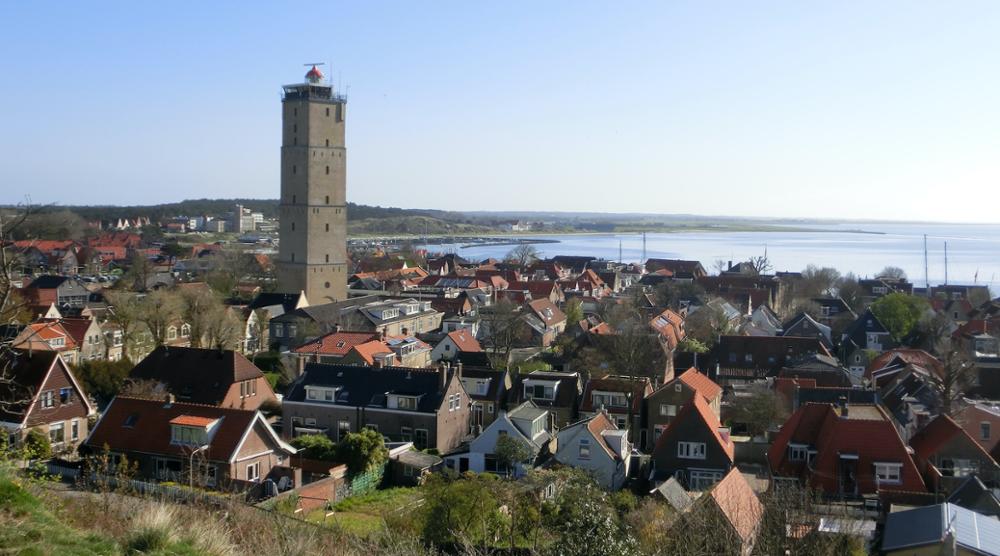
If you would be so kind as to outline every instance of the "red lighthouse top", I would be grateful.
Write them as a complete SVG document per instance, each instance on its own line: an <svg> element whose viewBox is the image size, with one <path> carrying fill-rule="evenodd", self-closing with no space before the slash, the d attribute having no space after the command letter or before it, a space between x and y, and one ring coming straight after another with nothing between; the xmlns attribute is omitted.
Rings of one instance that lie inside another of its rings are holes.
<svg viewBox="0 0 1000 556"><path fill-rule="evenodd" d="M305 77L308 81L312 83L316 83L323 79L324 75L322 73L317 67L316 65L313 65L311 69L307 73Z"/></svg>

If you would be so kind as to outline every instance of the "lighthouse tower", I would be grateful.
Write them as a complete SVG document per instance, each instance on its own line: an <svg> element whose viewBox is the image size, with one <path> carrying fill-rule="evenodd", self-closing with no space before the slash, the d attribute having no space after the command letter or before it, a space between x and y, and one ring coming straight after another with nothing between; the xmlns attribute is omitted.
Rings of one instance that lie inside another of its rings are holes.
<svg viewBox="0 0 1000 556"><path fill-rule="evenodd" d="M279 214L280 222L280 244L276 266L279 290L288 293L304 292L310 303L317 304L346 299L347 274L346 229L346 162L345 131L346 97L337 93L314 64L306 74L304 83L283 86L282 104L281 189Z"/></svg>

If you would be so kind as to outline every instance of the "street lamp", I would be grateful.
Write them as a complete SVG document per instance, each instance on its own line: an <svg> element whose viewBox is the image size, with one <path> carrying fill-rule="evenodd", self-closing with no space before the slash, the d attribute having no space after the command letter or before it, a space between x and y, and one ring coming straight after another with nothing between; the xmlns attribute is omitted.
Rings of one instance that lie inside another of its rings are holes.
<svg viewBox="0 0 1000 556"><path fill-rule="evenodd" d="M190 488L193 489L194 483L194 474L193 459L196 454L203 451L207 450L210 445L206 444L192 451L189 457L189 474Z"/></svg>

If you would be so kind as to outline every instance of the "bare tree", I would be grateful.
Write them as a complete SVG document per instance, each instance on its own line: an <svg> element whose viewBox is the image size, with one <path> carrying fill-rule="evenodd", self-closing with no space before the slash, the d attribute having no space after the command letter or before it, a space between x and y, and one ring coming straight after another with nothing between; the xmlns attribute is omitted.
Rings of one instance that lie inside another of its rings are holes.
<svg viewBox="0 0 1000 556"><path fill-rule="evenodd" d="M19 412L24 403L31 398L31 391L16 381L12 371L17 352L12 349L13 335L6 331L6 327L17 323L23 319L26 303L16 292L15 283L15 271L18 265L18 259L10 245L10 238L15 237L17 232L33 212L31 206L25 205L12 212L0 211L0 320L0 325L4 328L0 334L0 411Z"/></svg>
<svg viewBox="0 0 1000 556"><path fill-rule="evenodd" d="M519 307L511 301L504 299L483 310L483 323L485 327L484 340L492 356L495 366L504 368L508 365L511 349L528 335L527 326L524 320Z"/></svg>
<svg viewBox="0 0 1000 556"><path fill-rule="evenodd" d="M931 375L941 394L943 413L952 416L959 409L955 403L962 398L974 384L976 368L970 356L963 350L960 342L949 337L939 339L937 350L941 364L941 375L932 372Z"/></svg>
<svg viewBox="0 0 1000 556"><path fill-rule="evenodd" d="M200 348L205 343L209 328L213 327L213 321L220 318L220 311L223 307L221 300L215 292L207 289L185 289L180 292L179 298L180 308L180 314L183 319L190 327L190 337L191 347Z"/></svg>
<svg viewBox="0 0 1000 556"><path fill-rule="evenodd" d="M769 259L766 255L752 256L744 263L749 266L749 267L754 275L764 275L773 270L773 266Z"/></svg>
<svg viewBox="0 0 1000 556"><path fill-rule="evenodd" d="M138 318L147 328L156 347L166 344L169 327L173 325L180 316L180 305L175 293L165 290L157 290L145 296L139 303L140 309L138 313Z"/></svg>
<svg viewBox="0 0 1000 556"><path fill-rule="evenodd" d="M538 260L538 252L534 245L527 243L521 243L509 251L505 257L506 261L516 264L523 268Z"/></svg>
<svg viewBox="0 0 1000 556"><path fill-rule="evenodd" d="M137 295L131 292L123 292L106 290L102 293L109 305L107 315L108 320L121 333L123 352L126 357L132 358L136 351L139 336L144 327L140 317L141 305Z"/></svg>
<svg viewBox="0 0 1000 556"><path fill-rule="evenodd" d="M882 278L886 278L896 280L904 280L908 277L905 272L902 268L894 266L885 266L877 275L877 277Z"/></svg>
<svg viewBox="0 0 1000 556"><path fill-rule="evenodd" d="M232 308L219 305L210 311L205 333L205 347L222 350L227 349L236 349L243 336L243 322L235 316Z"/></svg>

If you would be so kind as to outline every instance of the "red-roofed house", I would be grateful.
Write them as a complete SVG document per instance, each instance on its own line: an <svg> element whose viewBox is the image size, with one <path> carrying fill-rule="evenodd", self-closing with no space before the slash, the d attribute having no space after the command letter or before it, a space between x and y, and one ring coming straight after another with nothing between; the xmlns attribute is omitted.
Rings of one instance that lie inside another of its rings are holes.
<svg viewBox="0 0 1000 556"><path fill-rule="evenodd" d="M699 497L695 503L672 527L672 535L683 536L692 534L691 530L685 530L690 524L699 529L708 524L713 524L713 534L705 535L698 533L701 538L695 539L690 553L707 554L733 554L748 555L752 553L764 514L764 508L744 476L737 468L733 468L705 494Z"/></svg>
<svg viewBox="0 0 1000 556"><path fill-rule="evenodd" d="M935 371L938 375L942 374L941 362L935 357L922 349L904 348L895 348L884 352L873 358L866 368L864 377L870 381L874 380L877 386L880 386L889 380L909 364L916 365L924 369Z"/></svg>
<svg viewBox="0 0 1000 556"><path fill-rule="evenodd" d="M246 486L266 479L276 467L288 465L295 449L281 440L259 411L246 410L159 400L138 399L119 396L112 401L80 449L85 452L102 453L106 447L114 461L122 455L138 465L137 473L141 477L162 481L187 482L193 480L197 484L210 487ZM193 460L195 469L189 466Z"/></svg>
<svg viewBox="0 0 1000 556"><path fill-rule="evenodd" d="M997 487L1000 483L1000 466L957 422L942 413L911 438L910 445L914 451L914 461L921 472L929 490L947 495L964 482L969 475L975 474L988 486Z"/></svg>
<svg viewBox="0 0 1000 556"><path fill-rule="evenodd" d="M642 445L644 450L651 452L655 446L658 438L685 405L696 395L702 396L718 419L720 415L722 388L696 369L692 367L671 381L659 387L646 397L646 421L647 427L652 433Z"/></svg>
<svg viewBox="0 0 1000 556"><path fill-rule="evenodd" d="M478 353L483 351L482 347L471 331L464 329L459 329L448 333L434 348L431 354L431 359L435 362L442 360L454 360L459 354L466 353Z"/></svg>
<svg viewBox="0 0 1000 556"><path fill-rule="evenodd" d="M339 362L355 346L379 338L378 334L373 332L351 331L336 330L292 350L300 359L300 367L306 362L333 363Z"/></svg>
<svg viewBox="0 0 1000 556"><path fill-rule="evenodd" d="M977 403L963 408L955 414L954 419L960 426L988 452L992 454L995 449L1000 445L1000 406L993 404L981 404Z"/></svg>
<svg viewBox="0 0 1000 556"><path fill-rule="evenodd" d="M513 281L508 283L507 291L526 292L531 295L526 296L533 300L547 299L554 304L565 302L565 296L561 287L557 282L546 280L531 280L529 281Z"/></svg>
<svg viewBox="0 0 1000 556"><path fill-rule="evenodd" d="M567 320L565 313L558 308L555 304L548 299L536 299L527 303L524 318L531 330L536 344L545 347L549 346L559 334L565 331Z"/></svg>
<svg viewBox="0 0 1000 556"><path fill-rule="evenodd" d="M357 364L378 367L396 366L398 363L394 352L383 342L379 340L373 340L353 346L350 351L346 354L341 362L343 364Z"/></svg>
<svg viewBox="0 0 1000 556"><path fill-rule="evenodd" d="M807 403L800 407L783 425L767 454L772 474L776 480L796 480L834 496L852 497L875 493L881 490L896 490L912 492L926 492L924 482L906 447L889 416L877 405L846 405L839 407L829 404Z"/></svg>
<svg viewBox="0 0 1000 556"><path fill-rule="evenodd" d="M13 348L31 351L57 351L68 364L78 364L80 351L79 346L68 331L57 321L44 321L30 324L24 327L11 344Z"/></svg>
<svg viewBox="0 0 1000 556"><path fill-rule="evenodd" d="M657 439L652 455L656 479L661 481L673 476L690 490L703 490L720 481L733 466L735 448L728 429L724 428L704 397L700 395L694 395Z"/></svg>

